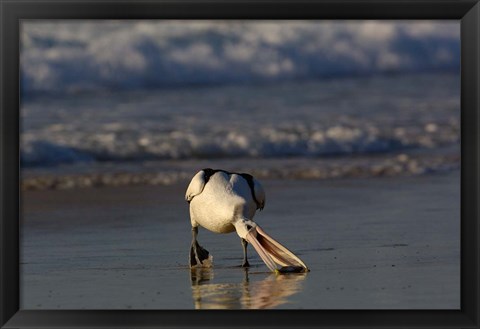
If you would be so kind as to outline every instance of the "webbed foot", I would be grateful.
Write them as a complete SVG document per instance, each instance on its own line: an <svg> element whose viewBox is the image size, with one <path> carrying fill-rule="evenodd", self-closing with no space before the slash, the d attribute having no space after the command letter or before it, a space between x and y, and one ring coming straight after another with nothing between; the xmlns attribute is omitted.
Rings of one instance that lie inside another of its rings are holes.
<svg viewBox="0 0 480 329"><path fill-rule="evenodd" d="M211 261L212 257L207 250L202 247L196 241L192 243L190 251L190 267L211 267Z"/></svg>

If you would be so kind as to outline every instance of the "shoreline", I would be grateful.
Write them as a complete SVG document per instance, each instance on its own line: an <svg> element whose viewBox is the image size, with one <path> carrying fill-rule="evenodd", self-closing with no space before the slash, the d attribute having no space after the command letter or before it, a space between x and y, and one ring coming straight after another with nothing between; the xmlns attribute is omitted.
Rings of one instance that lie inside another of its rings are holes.
<svg viewBox="0 0 480 329"><path fill-rule="evenodd" d="M168 186L176 183L188 181L200 168L224 168L236 172L248 172L260 179L321 180L343 178L362 178L415 176L427 174L451 172L460 168L460 154L454 153L445 155L413 154L402 153L398 154L350 157L265 159L241 159L184 161L148 162L146 166L140 163L98 166L90 166L79 167L78 173L68 173L68 169L59 167L56 173L55 168L41 169L22 169L21 189L25 191L34 190L60 190L80 188L91 188L111 186L160 185Z"/></svg>

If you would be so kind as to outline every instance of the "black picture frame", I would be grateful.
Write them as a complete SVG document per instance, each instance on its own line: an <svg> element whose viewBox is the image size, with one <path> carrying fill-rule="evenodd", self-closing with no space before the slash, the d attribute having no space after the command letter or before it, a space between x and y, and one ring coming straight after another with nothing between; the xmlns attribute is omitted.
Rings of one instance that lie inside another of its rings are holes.
<svg viewBox="0 0 480 329"><path fill-rule="evenodd" d="M480 3L472 0L421 0L417 1L401 0L373 0L255 1L179 0L175 1L141 0L115 1L99 0L95 1L21 0L0 0L1 31L0 146L0 235L1 239L0 258L0 328L67 327L103 328L150 327L178 328L197 327L277 327L281 328L312 327L410 327L479 328L479 209L479 160L480 124L479 120L480 98ZM87 311L31 311L19 309L19 218L20 214L19 185L19 112L20 101L19 76L19 27L22 20L29 19L172 19L186 19L413 19L451 19L461 21L461 305L460 310L341 310L199 311L169 311L165 310L151 311L136 310L106 311L99 310Z"/></svg>

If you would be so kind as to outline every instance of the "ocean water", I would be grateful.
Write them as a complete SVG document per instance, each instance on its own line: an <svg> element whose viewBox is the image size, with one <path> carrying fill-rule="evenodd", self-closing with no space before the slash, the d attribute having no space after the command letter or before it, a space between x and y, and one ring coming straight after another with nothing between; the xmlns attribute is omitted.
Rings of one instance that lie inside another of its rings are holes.
<svg viewBox="0 0 480 329"><path fill-rule="evenodd" d="M21 162L24 180L29 188L62 187L141 183L168 183L188 178L202 167L220 167L232 170L247 170L266 178L292 177L321 178L355 176L418 174L456 169L459 165L460 122L459 23L444 21L400 22L377 21L357 22L317 22L313 21L265 22L220 21L216 22L147 21L143 22L84 21L80 22L27 22L22 25L21 73L22 77L21 136Z"/></svg>
<svg viewBox="0 0 480 329"><path fill-rule="evenodd" d="M272 84L199 87L69 96L36 98L22 104L22 166L27 177L48 173L162 172L170 177L184 178L204 166L220 166L231 168L265 169L263 176L272 176L282 168L303 165L302 171L323 166L317 162L341 163L354 158L350 163L362 160L367 161L366 167L375 166L381 157L395 156L397 162L409 157L426 157L426 162L440 156L440 162L451 167L452 161L458 164L460 133L460 117L459 76L454 74L417 74L323 80L297 81Z"/></svg>

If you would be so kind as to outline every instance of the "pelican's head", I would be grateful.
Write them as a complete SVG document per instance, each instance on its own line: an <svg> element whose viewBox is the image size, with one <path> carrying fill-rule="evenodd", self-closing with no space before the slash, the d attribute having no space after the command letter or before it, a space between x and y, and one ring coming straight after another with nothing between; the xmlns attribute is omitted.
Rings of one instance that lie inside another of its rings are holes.
<svg viewBox="0 0 480 329"><path fill-rule="evenodd" d="M249 235L247 234L252 234L256 235L256 230L254 229L258 226L254 221L247 219L241 219L234 222L234 225L238 236L248 241L247 236Z"/></svg>

